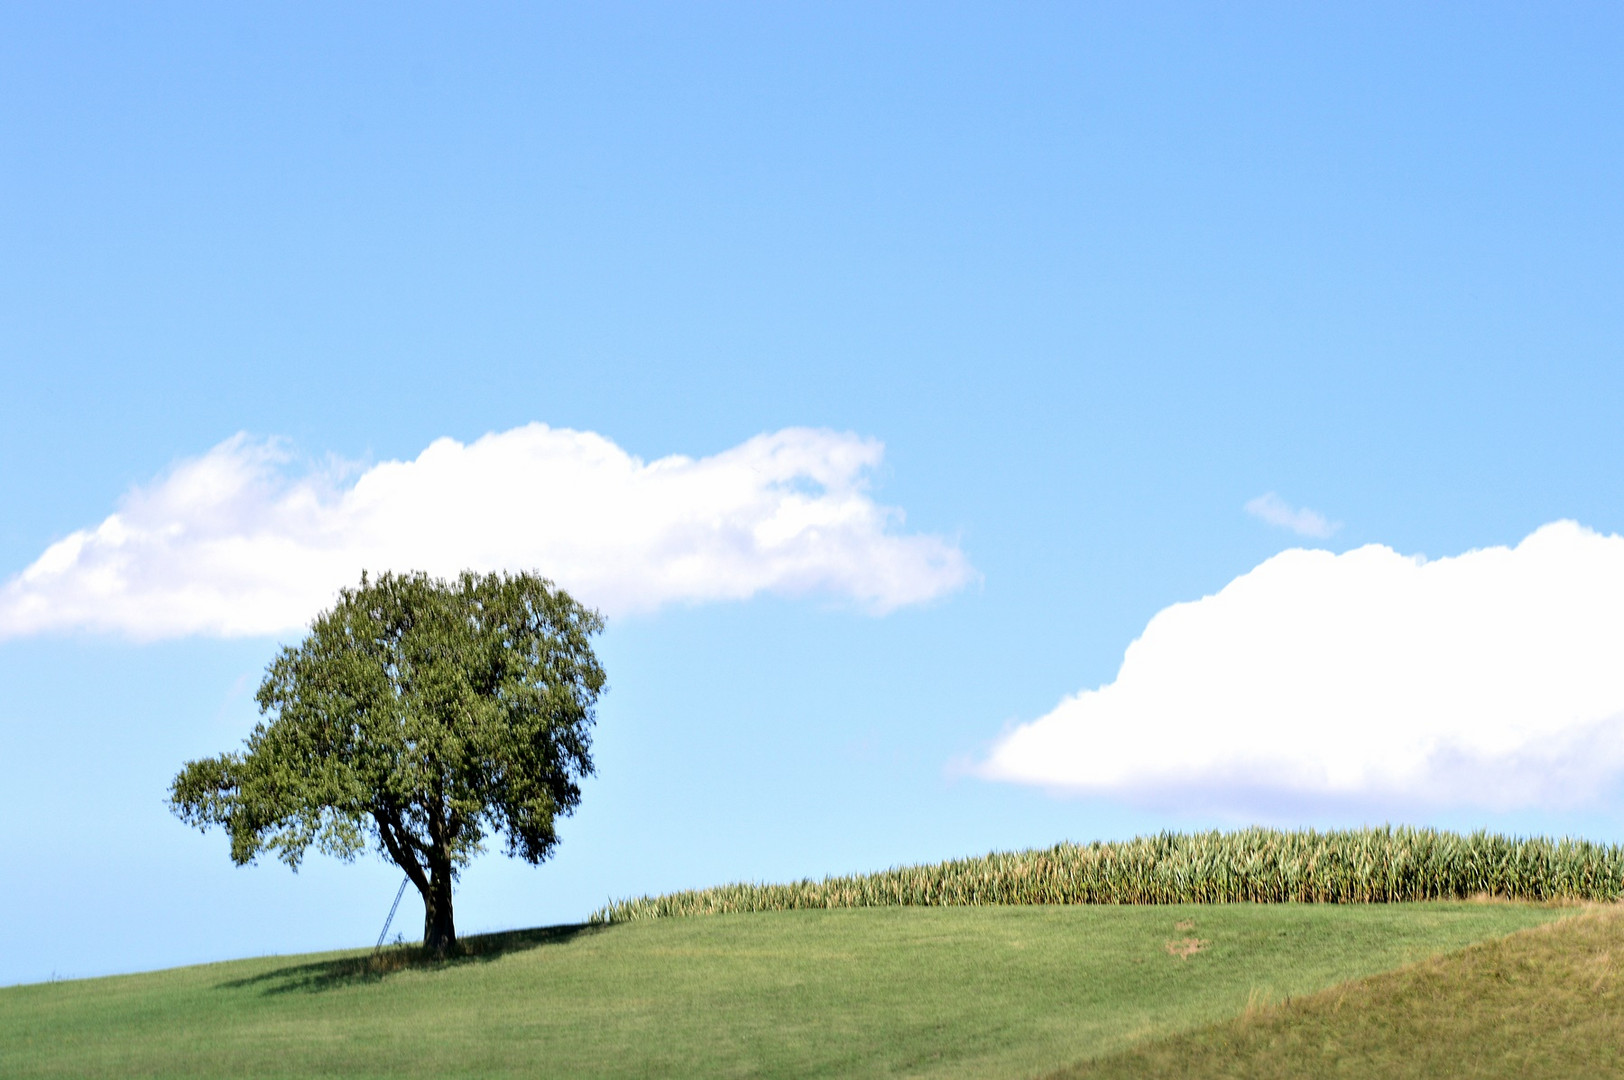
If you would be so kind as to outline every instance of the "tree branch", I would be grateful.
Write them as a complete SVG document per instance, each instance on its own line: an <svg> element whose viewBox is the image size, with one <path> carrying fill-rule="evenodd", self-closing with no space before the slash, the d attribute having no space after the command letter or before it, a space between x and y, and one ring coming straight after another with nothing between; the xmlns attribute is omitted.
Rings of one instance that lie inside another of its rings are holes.
<svg viewBox="0 0 1624 1080"><path fill-rule="evenodd" d="M429 879L412 848L418 846L411 842L410 834L401 823L397 814L391 808L378 807L373 810L374 818L378 825L380 836L390 855L424 896L429 894Z"/></svg>

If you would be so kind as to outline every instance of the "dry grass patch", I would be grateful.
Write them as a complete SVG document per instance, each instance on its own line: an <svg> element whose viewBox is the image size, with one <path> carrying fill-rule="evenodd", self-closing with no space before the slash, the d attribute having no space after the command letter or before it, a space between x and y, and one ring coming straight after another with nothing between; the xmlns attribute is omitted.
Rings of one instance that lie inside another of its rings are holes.
<svg viewBox="0 0 1624 1080"><path fill-rule="evenodd" d="M1164 947L1169 954L1184 960L1206 948L1211 942L1191 937L1167 941Z"/></svg>

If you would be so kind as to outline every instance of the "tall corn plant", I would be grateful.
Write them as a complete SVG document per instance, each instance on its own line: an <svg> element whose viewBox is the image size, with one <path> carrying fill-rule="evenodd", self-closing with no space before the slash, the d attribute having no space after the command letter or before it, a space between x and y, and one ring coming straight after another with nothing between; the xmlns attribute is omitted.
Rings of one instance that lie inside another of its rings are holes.
<svg viewBox="0 0 1624 1080"><path fill-rule="evenodd" d="M1373 903L1490 897L1524 900L1618 901L1624 894L1624 848L1571 839L1515 838L1480 832L1468 836L1429 829L1383 827L1342 831L1249 829L1235 832L1165 833L1120 843L1065 844L1015 853L997 853L932 865L900 867L869 875L835 877L784 884L741 884L620 901L595 912L592 922L609 923L671 916L824 908L1017 904L1140 904L1240 902Z"/></svg>

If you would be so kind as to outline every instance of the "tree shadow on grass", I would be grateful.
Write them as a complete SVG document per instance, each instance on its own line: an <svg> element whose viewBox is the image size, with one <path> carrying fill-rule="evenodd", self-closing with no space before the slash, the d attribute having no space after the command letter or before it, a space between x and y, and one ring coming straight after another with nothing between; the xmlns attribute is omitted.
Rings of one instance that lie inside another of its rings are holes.
<svg viewBox="0 0 1624 1080"><path fill-rule="evenodd" d="M259 974L218 984L221 989L261 988L262 993L269 995L297 992L317 993L349 986L377 983L403 972L417 970L434 971L493 961L503 956L549 946L563 945L582 937L606 931L609 925L582 924L561 925L472 936L458 940L456 949L441 956L418 945L396 945L366 953L276 968Z"/></svg>

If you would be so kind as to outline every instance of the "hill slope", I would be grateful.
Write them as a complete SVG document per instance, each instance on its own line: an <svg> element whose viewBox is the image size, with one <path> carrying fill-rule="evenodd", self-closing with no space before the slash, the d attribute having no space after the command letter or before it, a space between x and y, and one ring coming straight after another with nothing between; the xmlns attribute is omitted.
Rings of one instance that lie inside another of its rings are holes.
<svg viewBox="0 0 1624 1080"><path fill-rule="evenodd" d="M1054 1080L1143 1077L1282 1078L1332 1075L1351 1078L1568 1078L1624 1075L1624 910L1612 906L1482 944L1399 971L1381 974L1176 1037L1153 1040L1125 1052L1056 1074Z"/></svg>
<svg viewBox="0 0 1624 1080"><path fill-rule="evenodd" d="M417 964L406 951L249 960L141 975L0 989L0 1073L8 1077L76 1076L735 1076L1031 1075L1237 1015L1260 994L1296 996L1557 918L1563 910L1510 904L1375 905L1028 906L800 911L541 930L471 940L476 956L444 964Z"/></svg>

